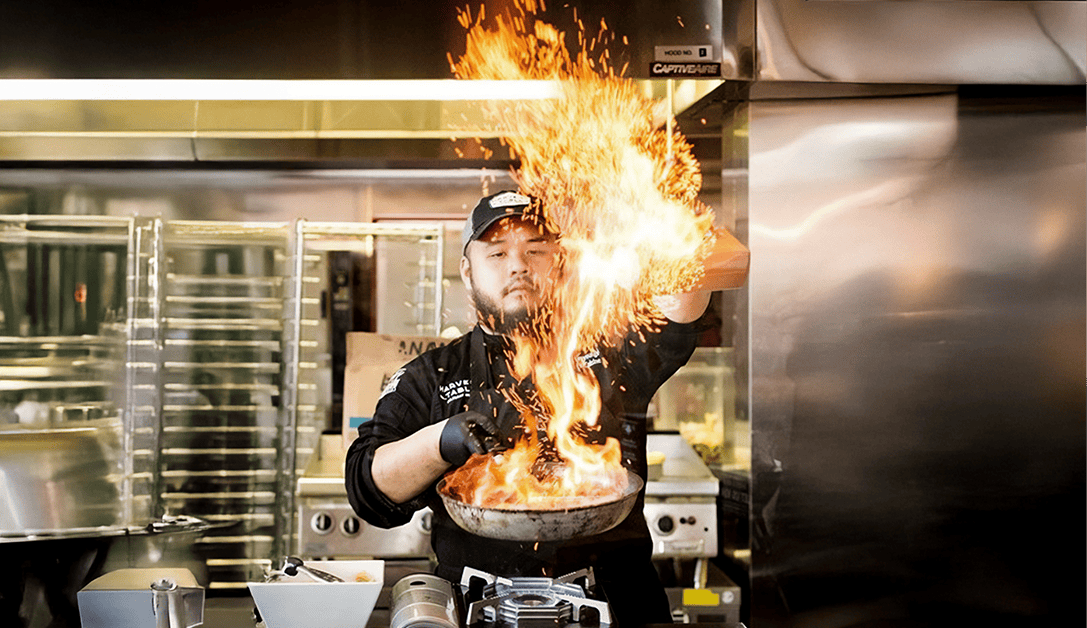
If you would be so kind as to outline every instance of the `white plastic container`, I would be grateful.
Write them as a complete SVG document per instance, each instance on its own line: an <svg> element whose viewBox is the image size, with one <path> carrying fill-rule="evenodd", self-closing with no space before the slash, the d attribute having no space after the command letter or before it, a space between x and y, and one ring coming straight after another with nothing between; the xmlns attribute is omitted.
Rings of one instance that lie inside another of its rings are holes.
<svg viewBox="0 0 1087 628"><path fill-rule="evenodd" d="M306 564L343 578L344 583L332 583L315 580L301 572L294 576L267 583L249 583L248 587L258 610L267 628L362 628L368 622L384 580L384 560L330 560L326 561L307 561ZM359 574L367 574L371 581L356 581Z"/></svg>

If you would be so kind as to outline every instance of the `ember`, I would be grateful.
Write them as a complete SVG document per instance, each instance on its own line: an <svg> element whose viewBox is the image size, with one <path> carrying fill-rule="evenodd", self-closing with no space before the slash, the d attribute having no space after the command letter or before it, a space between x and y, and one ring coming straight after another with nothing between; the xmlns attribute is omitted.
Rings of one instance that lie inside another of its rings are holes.
<svg viewBox="0 0 1087 628"><path fill-rule="evenodd" d="M578 18L578 53L570 55L562 32L537 17L544 4L531 0L513 0L510 12L492 17L463 10L458 19L467 30L466 51L457 61L450 59L454 75L461 79L556 80L563 86L561 99L487 104L484 114L505 134L507 147L522 165L514 175L521 191L541 199L547 227L561 236L564 278L552 296L546 322L515 336L516 349L508 358L517 377L532 377L537 390L535 399L510 399L522 412L526 435L501 455L476 456L448 478L447 485L458 500L485 507L557 509L575 501L615 498L627 487L619 445L613 438L602 444L588 442L601 408L599 383L580 358L605 345L616 346L630 331L649 329L663 321L653 296L688 291L702 278L702 259L714 244L713 212L696 199L701 183L699 166L682 134L661 123L670 115L612 67L608 45L614 38L602 21L596 35L590 37ZM558 453L559 469L542 473L538 428L546 431L549 447Z"/></svg>

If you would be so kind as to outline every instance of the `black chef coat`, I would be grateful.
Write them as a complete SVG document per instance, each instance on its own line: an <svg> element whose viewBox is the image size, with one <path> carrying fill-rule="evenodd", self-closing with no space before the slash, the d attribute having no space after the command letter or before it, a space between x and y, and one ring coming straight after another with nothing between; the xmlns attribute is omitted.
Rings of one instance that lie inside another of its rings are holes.
<svg viewBox="0 0 1087 628"><path fill-rule="evenodd" d="M376 488L370 472L374 453L381 445L407 437L422 428L469 409L495 414L501 434L510 438L518 429L519 417L499 391L506 386L531 386L530 382L517 382L508 370L504 356L509 340L501 336L489 334L477 327L464 336L415 358L391 377L376 406L374 418L358 427L359 436L347 451L346 485L350 503L359 516L374 526L389 528L407 523L415 511L428 505L434 512L431 540L438 562L437 575L457 583L465 564L498 576L560 576L591 565L617 616L626 613L621 604L646 606L637 621L669 621L667 604L651 563L651 538L643 515L644 489L628 517L614 529L593 536L561 542L525 543L482 538L462 530L451 520L434 486L404 504L395 504ZM605 347L578 358L596 375L601 391L600 437L616 437L620 442L625 466L646 480L646 409L655 391L691 357L703 327L701 321L689 324L665 323L657 330L632 335L617 347ZM629 602L620 602L619 597L630 597Z"/></svg>

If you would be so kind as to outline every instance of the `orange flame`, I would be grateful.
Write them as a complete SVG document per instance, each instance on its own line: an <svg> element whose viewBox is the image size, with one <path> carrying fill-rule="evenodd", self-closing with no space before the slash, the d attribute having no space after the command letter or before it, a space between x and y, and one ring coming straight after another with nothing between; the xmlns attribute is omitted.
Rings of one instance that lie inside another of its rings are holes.
<svg viewBox="0 0 1087 628"><path fill-rule="evenodd" d="M597 496L605 486L621 491L626 482L618 443L612 438L602 445L587 441L602 407L597 379L579 359L602 345L616 346L630 332L649 329L663 320L651 297L686 291L698 284L702 271L701 259L713 244L713 212L696 199L702 181L698 164L681 132L661 127L661 105L640 93L636 84L613 70L607 45L614 39L602 20L597 35L589 37L577 18L579 51L573 57L565 46L565 34L537 17L544 4L533 0L513 0L509 12L488 19L482 8L474 17L467 8L459 13L459 22L467 31L465 54L450 64L457 79L548 80L560 82L562 96L558 99L485 104L484 115L502 131L511 154L521 162L514 175L521 191L540 199L548 228L561 236L564 278L552 298L547 328L514 337L516 350L510 358L512 371L520 378L532 376L539 397L534 401L511 399L524 418L526 437L502 455L479 457L452 475L450 483L461 499L480 505L514 507L520 503L564 503L561 496ZM541 449L534 433L541 424L565 465L558 479L540 471Z"/></svg>

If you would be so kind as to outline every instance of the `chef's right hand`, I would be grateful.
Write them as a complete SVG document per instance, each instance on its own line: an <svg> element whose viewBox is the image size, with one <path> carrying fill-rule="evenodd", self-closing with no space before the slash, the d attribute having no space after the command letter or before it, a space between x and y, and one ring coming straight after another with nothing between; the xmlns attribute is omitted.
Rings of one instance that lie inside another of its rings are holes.
<svg viewBox="0 0 1087 628"><path fill-rule="evenodd" d="M500 441L497 435L497 427L490 417L476 411L468 410L449 418L440 435L439 446L441 457L446 461L457 467L464 464L473 453L485 453L497 447Z"/></svg>

